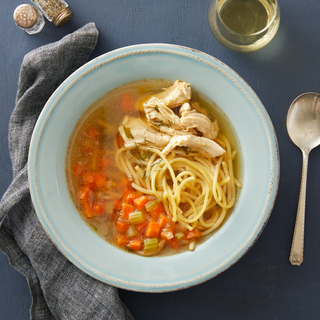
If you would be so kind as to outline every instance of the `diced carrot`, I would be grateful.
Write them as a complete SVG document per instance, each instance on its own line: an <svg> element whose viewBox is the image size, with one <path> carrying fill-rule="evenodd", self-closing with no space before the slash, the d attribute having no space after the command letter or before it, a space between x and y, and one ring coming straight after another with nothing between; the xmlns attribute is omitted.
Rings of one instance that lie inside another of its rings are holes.
<svg viewBox="0 0 320 320"><path fill-rule="evenodd" d="M90 191L90 187L86 185L87 186L81 186L79 190L79 199L81 199L81 200L85 198Z"/></svg>
<svg viewBox="0 0 320 320"><path fill-rule="evenodd" d="M137 251L135 250L139 250L141 249L142 241L140 238L135 238L131 240L129 244L129 246L132 250Z"/></svg>
<svg viewBox="0 0 320 320"><path fill-rule="evenodd" d="M139 197L139 196L136 192L129 190L125 192L124 197L123 199L125 203L132 204L133 204L133 200Z"/></svg>
<svg viewBox="0 0 320 320"><path fill-rule="evenodd" d="M161 214L165 212L164 204L160 203L149 211L150 215L155 219L158 219L160 215Z"/></svg>
<svg viewBox="0 0 320 320"><path fill-rule="evenodd" d="M200 230L198 228L194 228L194 229L186 231L185 236L186 234L186 237L188 240L193 239L200 238L201 236Z"/></svg>
<svg viewBox="0 0 320 320"><path fill-rule="evenodd" d="M168 219L168 221L166 225L164 225L166 226L162 228L162 230L169 231L171 231L174 235L175 231L175 225L172 221Z"/></svg>
<svg viewBox="0 0 320 320"><path fill-rule="evenodd" d="M160 228L158 222L151 220L148 225L146 233L146 236L151 238L155 238L159 237Z"/></svg>
<svg viewBox="0 0 320 320"><path fill-rule="evenodd" d="M160 214L159 219L159 224L160 228L164 228L167 224L169 221L168 217L163 214Z"/></svg>
<svg viewBox="0 0 320 320"><path fill-rule="evenodd" d="M73 168L74 175L75 174L79 176L82 175L83 171L83 166L79 164L76 164Z"/></svg>
<svg viewBox="0 0 320 320"><path fill-rule="evenodd" d="M168 245L175 249L179 249L180 246L176 238L171 238L173 239L167 239L166 242Z"/></svg>
<svg viewBox="0 0 320 320"><path fill-rule="evenodd" d="M114 198L113 203L114 210L118 210L117 211L121 209L122 205L122 202L119 200L115 200Z"/></svg>
<svg viewBox="0 0 320 320"><path fill-rule="evenodd" d="M148 222L146 221L139 224L136 224L135 227L140 234L144 234L143 233L148 225Z"/></svg>
<svg viewBox="0 0 320 320"><path fill-rule="evenodd" d="M120 108L124 111L125 111L129 112L134 110L134 100L130 93L127 92L123 94L122 95L120 99Z"/></svg>
<svg viewBox="0 0 320 320"><path fill-rule="evenodd" d="M104 212L105 208L105 205L102 203L97 202L92 204L92 208L94 212L97 215L95 216L99 216Z"/></svg>
<svg viewBox="0 0 320 320"><path fill-rule="evenodd" d="M124 219L128 220L129 218L129 214L133 212L134 210L135 212L135 208L132 205L125 203L122 206L122 213L121 218Z"/></svg>
<svg viewBox="0 0 320 320"><path fill-rule="evenodd" d="M94 183L94 173L92 172L86 172L82 175L83 179L83 183L86 185L88 185Z"/></svg>
<svg viewBox="0 0 320 320"><path fill-rule="evenodd" d="M101 167L104 168L108 167L111 163L111 160L107 158L103 158L105 157L101 158L99 162Z"/></svg>
<svg viewBox="0 0 320 320"><path fill-rule="evenodd" d="M134 206L138 209L141 210L145 209L145 205L148 201L149 203L149 198L146 196L141 196L141 197L134 199L133 202Z"/></svg>
<svg viewBox="0 0 320 320"><path fill-rule="evenodd" d="M94 175L94 181L97 187L100 188L101 188L107 184L108 180L102 172L100 172L95 174Z"/></svg>
<svg viewBox="0 0 320 320"><path fill-rule="evenodd" d="M86 133L89 137L93 138L98 136L100 135L100 131L96 128L94 127L90 127L86 129Z"/></svg>
<svg viewBox="0 0 320 320"><path fill-rule="evenodd" d="M129 192L131 193L127 194L124 200L125 202L129 204L133 204L133 201L136 197L137 199L137 194L135 193Z"/></svg>
<svg viewBox="0 0 320 320"><path fill-rule="evenodd" d="M117 238L117 242L118 246L123 247L129 244L130 240L122 233L118 233Z"/></svg>
<svg viewBox="0 0 320 320"><path fill-rule="evenodd" d="M127 229L129 225L128 222L122 221L123 220L118 220L116 224L116 229L120 232L124 232L122 233L126 232Z"/></svg>

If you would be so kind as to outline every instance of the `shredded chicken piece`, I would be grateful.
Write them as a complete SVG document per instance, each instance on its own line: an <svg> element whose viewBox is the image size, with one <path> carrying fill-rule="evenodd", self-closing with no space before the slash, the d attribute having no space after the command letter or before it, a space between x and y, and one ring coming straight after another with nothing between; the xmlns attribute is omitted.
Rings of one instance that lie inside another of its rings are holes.
<svg viewBox="0 0 320 320"><path fill-rule="evenodd" d="M217 122L212 122L207 115L197 111L199 104L196 105L197 109L193 107L194 102L190 102L192 93L190 85L177 79L172 86L162 92L152 96L149 100L143 103L144 110L146 115L147 121L151 128L141 120L136 118L126 118L119 129L120 133L124 139L126 146L133 145L138 143L151 144L159 148L164 147L162 152L165 156L176 147L186 147L195 152L199 152L208 157L218 157L226 151L213 140L217 137L219 128ZM180 106L179 115L175 114L171 108L177 107ZM128 129L133 137L128 137Z"/></svg>
<svg viewBox="0 0 320 320"><path fill-rule="evenodd" d="M164 91L162 99L166 106L170 108L173 108L181 105L185 102L187 102L191 99L192 93L191 87L188 83L180 81L181 80L176 80L173 85Z"/></svg>
<svg viewBox="0 0 320 320"><path fill-rule="evenodd" d="M188 135L192 134L197 135L197 131L192 129L191 129L187 131L176 130L167 126L162 126L158 129L162 132L171 136L182 135Z"/></svg>
<svg viewBox="0 0 320 320"><path fill-rule="evenodd" d="M191 108L189 104L189 109L186 103L181 106L179 113L181 114L180 122L184 129L189 131L190 129L195 128L200 132L202 133L204 137L211 139L215 139L217 137L219 129L217 122L217 121L213 122L205 115L200 113L195 110L191 110Z"/></svg>
<svg viewBox="0 0 320 320"><path fill-rule="evenodd" d="M180 123L180 119L171 109L167 107L165 103L156 97L151 97L148 101L143 104L144 109L147 119L150 124L159 128L163 126L169 126L174 129L179 130L183 129Z"/></svg>
<svg viewBox="0 0 320 320"><path fill-rule="evenodd" d="M187 102L185 103L180 107L179 111L179 115L182 116L186 115L187 113L191 111L191 107L190 103Z"/></svg>
<svg viewBox="0 0 320 320"><path fill-rule="evenodd" d="M158 132L157 130L147 125L142 119L138 118L130 117L126 116L123 121L119 128L119 132L121 135L125 143L125 146L129 148L134 147L139 144L147 145L151 145L157 148L162 148L166 146L169 142L171 138L169 135Z"/></svg>
<svg viewBox="0 0 320 320"><path fill-rule="evenodd" d="M191 149L189 150L196 151L201 153L207 157L217 157L225 153L225 150L218 144L214 141L204 137L199 137L192 135L188 135L184 136L173 136L167 146L162 150L162 154L165 156L169 154L175 147L186 147Z"/></svg>
<svg viewBox="0 0 320 320"><path fill-rule="evenodd" d="M183 129L180 123L180 118L170 109L181 105L185 102L188 102L191 98L192 91L190 85L185 82L179 81L181 80L176 80L172 86L160 93L152 97L147 101L143 105L148 121L151 125L158 126L160 127L164 125L169 126L176 130L181 130Z"/></svg>
<svg viewBox="0 0 320 320"><path fill-rule="evenodd" d="M211 139L215 139L217 136L219 128L216 122L212 122L207 115L201 113L194 109L192 110L189 102L191 98L191 88L189 84L177 80L173 85L163 92L152 97L147 101L143 105L148 122L150 124L156 127L160 131L172 135L180 134L175 131L184 132L196 135L198 130L204 137ZM179 112L181 118L174 113L169 107L175 107L181 105Z"/></svg>

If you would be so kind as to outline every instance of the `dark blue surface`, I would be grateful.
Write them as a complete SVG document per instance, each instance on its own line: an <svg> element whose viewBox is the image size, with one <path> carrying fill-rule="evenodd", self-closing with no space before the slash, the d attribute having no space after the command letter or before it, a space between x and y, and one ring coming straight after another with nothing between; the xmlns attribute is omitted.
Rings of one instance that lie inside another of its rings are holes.
<svg viewBox="0 0 320 320"><path fill-rule="evenodd" d="M281 164L279 191L273 212L265 229L251 250L236 264L219 276L201 285L177 292L158 294L137 293L120 290L121 297L137 320L172 319L320 319L320 257L319 253L320 235L319 195L320 191L320 148L311 152L309 165L306 216L305 247L305 260L299 268L291 266L288 259L294 225L299 192L302 161L301 153L289 139L285 127L287 111L293 99L301 93L309 91L320 92L320 0L280 0L281 22L277 35L269 45L256 53L246 54L235 53L221 46L211 34L207 20L207 11L210 1L157 0L68 0L69 5L74 12L72 20L64 27L57 29L48 22L41 34L30 36L15 26L12 16L14 10L21 2L17 0L1 0L0 69L1 78L0 175L0 196L11 183L12 174L7 143L8 121L14 105L20 66L24 55L32 49L57 40L89 22L95 22L100 33L99 42L91 58L117 48L133 44L156 42L172 43L191 47L212 55L228 65L242 76L259 96L270 116L278 138ZM0 320L29 319L30 296L26 280L10 266L6 257L0 252Z"/></svg>

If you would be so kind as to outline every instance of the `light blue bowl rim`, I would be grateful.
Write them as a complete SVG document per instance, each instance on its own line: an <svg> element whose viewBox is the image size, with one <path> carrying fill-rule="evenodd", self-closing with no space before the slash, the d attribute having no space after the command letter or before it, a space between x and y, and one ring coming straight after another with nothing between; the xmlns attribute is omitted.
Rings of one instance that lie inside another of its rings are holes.
<svg viewBox="0 0 320 320"><path fill-rule="evenodd" d="M266 110L258 97L246 82L234 71L222 62L215 58L207 54L194 49L176 45L160 43L151 43L124 47L104 54L90 61L81 67L72 74L57 88L44 107L39 117L33 132L30 145L28 167L29 184L32 200L38 217L47 234L60 251L76 266L89 275L99 280L120 288L137 291L150 292L164 292L177 290L192 286L203 282L216 276L228 268L236 262L250 249L261 233L270 216L277 195L280 173L280 163L278 145L276 135L272 123ZM63 242L59 237L56 230L53 230L48 222L50 219L43 210L39 193L39 187L37 183L37 154L43 131L52 112L62 96L83 77L100 67L110 62L137 54L142 55L148 53L164 53L192 59L202 63L208 67L216 69L235 84L238 88L252 104L262 121L268 141L268 151L270 154L270 164L271 170L267 200L261 213L261 218L248 238L235 255L225 261L204 274L194 276L184 281L147 285L140 283L129 282L103 275L91 268L89 264L81 260L68 251Z"/></svg>

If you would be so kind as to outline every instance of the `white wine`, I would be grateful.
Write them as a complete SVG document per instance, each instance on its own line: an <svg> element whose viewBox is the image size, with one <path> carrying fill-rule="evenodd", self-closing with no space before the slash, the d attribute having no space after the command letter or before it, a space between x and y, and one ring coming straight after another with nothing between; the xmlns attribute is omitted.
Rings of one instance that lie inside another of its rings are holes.
<svg viewBox="0 0 320 320"><path fill-rule="evenodd" d="M268 24L268 14L266 9L263 4L259 1L253 0L248 0L244 1L240 0L230 0L224 4L220 12L221 19L225 23L227 27L236 32L242 34L252 34L260 31L265 28Z"/></svg>
<svg viewBox="0 0 320 320"><path fill-rule="evenodd" d="M277 0L213 0L209 8L208 17L210 27L213 34L219 42L228 48L236 51L245 52L254 51L261 48L271 41L278 29L280 21L280 12Z"/></svg>

